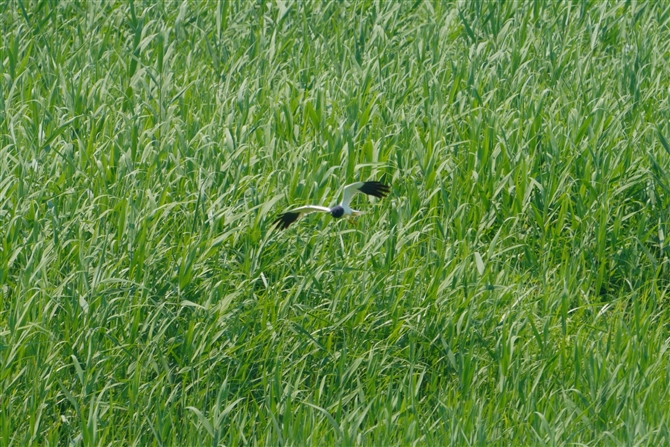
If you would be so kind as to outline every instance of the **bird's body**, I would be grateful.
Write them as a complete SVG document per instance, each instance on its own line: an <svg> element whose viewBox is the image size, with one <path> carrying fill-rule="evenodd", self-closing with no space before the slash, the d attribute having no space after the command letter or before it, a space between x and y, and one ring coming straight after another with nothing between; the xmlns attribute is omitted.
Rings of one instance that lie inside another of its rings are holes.
<svg viewBox="0 0 670 447"><path fill-rule="evenodd" d="M345 217L350 219L364 213L349 207L353 195L359 192L379 198L383 198L389 193L390 189L388 186L376 181L369 182L358 182L345 186L342 201L337 205L332 208L314 205L310 205L297 208L282 214L273 222L277 228L286 229L302 215L317 212L328 213L335 218L341 218Z"/></svg>

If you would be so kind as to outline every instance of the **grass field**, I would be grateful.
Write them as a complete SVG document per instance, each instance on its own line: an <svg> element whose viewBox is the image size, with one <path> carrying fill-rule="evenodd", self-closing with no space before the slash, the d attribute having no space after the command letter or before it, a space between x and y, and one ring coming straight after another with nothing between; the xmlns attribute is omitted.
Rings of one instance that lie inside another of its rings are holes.
<svg viewBox="0 0 670 447"><path fill-rule="evenodd" d="M251 445L670 446L670 240L670 3L637 1L496 2L477 1L171 2L0 1L0 446L236 446ZM292 206L336 203L344 184L370 178L392 185L391 196L381 201L357 195L354 206L367 212L356 225L312 214L283 232L272 231L272 219Z"/></svg>

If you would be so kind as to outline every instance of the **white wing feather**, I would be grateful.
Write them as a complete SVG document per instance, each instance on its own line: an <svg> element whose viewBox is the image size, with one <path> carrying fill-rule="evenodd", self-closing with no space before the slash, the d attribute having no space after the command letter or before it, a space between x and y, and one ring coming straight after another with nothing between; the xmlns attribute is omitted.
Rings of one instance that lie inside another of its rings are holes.
<svg viewBox="0 0 670 447"><path fill-rule="evenodd" d="M299 219L303 215L315 212L329 213L330 209L326 207L313 205L307 206L302 206L286 212L280 215L273 223L277 228L281 229L285 229L289 227L292 223Z"/></svg>
<svg viewBox="0 0 670 447"><path fill-rule="evenodd" d="M304 206L293 209L288 212L294 213L297 212L301 214L308 214L314 212L319 212L328 213L330 212L330 208L321 206L311 205L307 205L309 206Z"/></svg>
<svg viewBox="0 0 670 447"><path fill-rule="evenodd" d="M364 185L364 182L357 182L345 186L344 188L342 201L340 205L345 208L348 207L354 195L359 192L359 188Z"/></svg>

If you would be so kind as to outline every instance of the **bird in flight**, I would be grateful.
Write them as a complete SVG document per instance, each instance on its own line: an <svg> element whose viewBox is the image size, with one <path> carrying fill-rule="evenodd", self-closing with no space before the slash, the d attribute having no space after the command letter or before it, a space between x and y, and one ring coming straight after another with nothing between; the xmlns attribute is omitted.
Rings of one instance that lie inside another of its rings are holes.
<svg viewBox="0 0 670 447"><path fill-rule="evenodd" d="M281 214L273 223L275 227L282 230L287 228L301 216L314 212L330 213L332 217L337 218L347 217L353 224L352 218L364 213L357 210L351 209L349 205L354 195L359 192L379 198L385 197L390 192L390 187L380 182L374 181L367 182L358 182L350 184L344 187L343 196L341 203L331 208L314 205L302 206Z"/></svg>

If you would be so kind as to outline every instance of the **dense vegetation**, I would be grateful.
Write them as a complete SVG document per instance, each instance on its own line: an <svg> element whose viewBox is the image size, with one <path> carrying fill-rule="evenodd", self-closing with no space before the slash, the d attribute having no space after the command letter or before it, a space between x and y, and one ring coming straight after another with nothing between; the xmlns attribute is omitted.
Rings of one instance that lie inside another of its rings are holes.
<svg viewBox="0 0 670 447"><path fill-rule="evenodd" d="M670 6L667 2L603 1L528 2L370 1L107 2L3 0L0 9L0 445L384 445L670 445L669 281L670 127ZM344 183L377 179L392 185L391 196L381 201L358 195L354 206L367 212L355 225L312 214L283 232L272 231L272 218L292 205L336 203Z"/></svg>

